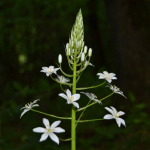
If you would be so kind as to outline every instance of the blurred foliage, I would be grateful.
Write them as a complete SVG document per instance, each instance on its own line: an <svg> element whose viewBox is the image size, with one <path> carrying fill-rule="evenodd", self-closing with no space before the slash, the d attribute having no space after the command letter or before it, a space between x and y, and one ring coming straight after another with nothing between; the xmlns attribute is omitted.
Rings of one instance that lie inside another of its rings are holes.
<svg viewBox="0 0 150 150"><path fill-rule="evenodd" d="M85 31L85 42L87 46L93 48L93 56L91 62L96 66L94 67L89 66L82 75L78 86L87 86L96 85L102 82L95 76L97 72L101 72L108 69L114 71L115 69L111 39L111 33L107 18L104 1L76 0L77 1L55 0L35 0L31 1L15 0L16 1L8 0L6 1L2 0L0 3L1 12L0 13L0 48L1 46L0 54L1 58L0 69L1 75L0 80L1 96L0 115L1 113L0 124L0 150L42 150L54 150L58 149L63 150L70 150L70 142L60 142L59 146L50 140L40 143L38 142L41 134L32 133L32 129L39 126L43 126L42 121L43 117L47 118L52 122L57 120L57 119L37 114L31 111L24 115L22 119L19 118L21 113L20 108L27 103L36 99L40 99L38 110L60 116L70 116L70 111L71 105L67 105L64 99L57 96L61 91L59 85L40 72L41 67L52 65L56 66L57 57L60 52L64 57L65 55L64 45L68 42L70 32L77 13L81 7L83 12ZM129 99L125 99L119 95L115 95L107 100L103 101L103 105L96 105L86 110L83 119L87 119L102 118L106 113L104 107L113 105L117 107L118 110L122 110L126 112L125 118L127 126L125 129L124 127L118 128L115 120L84 123L79 124L77 130L77 150L97 150L101 149L110 150L134 150L149 149L150 132L149 128L150 124L148 108L150 106L145 103L137 101L138 97L137 98L130 88L125 94ZM97 28L102 37L100 38L101 44L97 43L96 38L93 26L94 19L90 17L94 8L89 9L92 3L96 4L95 12L97 21ZM62 138L70 138L70 121L66 120L62 120L61 127L66 129L66 133L58 135ZM102 87L90 91L97 95L98 99L110 93L109 89ZM79 103L81 108L83 106L89 101L84 95ZM63 67L66 72L71 73L67 66L67 62L63 56ZM64 88L68 88L66 85Z"/></svg>

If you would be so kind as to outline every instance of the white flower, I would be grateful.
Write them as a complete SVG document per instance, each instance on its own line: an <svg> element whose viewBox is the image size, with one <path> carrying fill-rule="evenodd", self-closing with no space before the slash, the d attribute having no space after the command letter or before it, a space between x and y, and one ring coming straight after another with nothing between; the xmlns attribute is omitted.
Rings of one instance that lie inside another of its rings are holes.
<svg viewBox="0 0 150 150"><path fill-rule="evenodd" d="M120 89L114 85L108 84L109 85L105 87L109 87L113 92L121 95L125 97L126 98L123 93L124 92L120 91Z"/></svg>
<svg viewBox="0 0 150 150"><path fill-rule="evenodd" d="M53 73L57 74L56 73L56 71L60 69L58 68L54 68L54 66L51 66L47 67L42 67L43 70L40 71L46 73L47 76L51 75Z"/></svg>
<svg viewBox="0 0 150 150"><path fill-rule="evenodd" d="M91 57L92 55L92 50L93 49L89 48L88 56Z"/></svg>
<svg viewBox="0 0 150 150"><path fill-rule="evenodd" d="M59 96L64 97L62 98L66 99L68 104L72 104L76 107L79 108L79 104L76 102L74 102L80 99L80 94L73 94L73 96L68 88L66 91L66 94L68 95L63 94L65 93L60 93Z"/></svg>
<svg viewBox="0 0 150 150"><path fill-rule="evenodd" d="M115 119L119 127L121 126L121 122L124 126L126 126L125 122L122 118L118 118L121 116L125 114L125 113L121 111L117 112L115 108L111 106L110 105L111 109L107 107L104 108L112 114L108 114L104 116L104 119Z"/></svg>
<svg viewBox="0 0 150 150"><path fill-rule="evenodd" d="M87 66L87 64L94 67L94 65L93 64L89 62L87 60L85 61L84 66ZM89 64L88 63L89 63Z"/></svg>
<svg viewBox="0 0 150 150"><path fill-rule="evenodd" d="M27 112L34 107L38 107L40 105L36 104L35 103L40 100L38 99L39 100L34 100L32 104L31 102L25 105L25 107L22 107L20 110L24 109L22 113L21 114L20 118Z"/></svg>
<svg viewBox="0 0 150 150"><path fill-rule="evenodd" d="M83 92L79 92L85 94L88 98L94 101L100 101L97 103L101 104L100 103L102 104L102 102L97 99L96 100L97 96L92 93Z"/></svg>
<svg viewBox="0 0 150 150"><path fill-rule="evenodd" d="M60 53L58 57L58 62L61 63L62 63L62 55Z"/></svg>
<svg viewBox="0 0 150 150"><path fill-rule="evenodd" d="M48 137L49 136L52 140L58 144L59 144L59 138L53 133L55 132L56 133L60 133L65 132L65 130L59 127L57 127L60 123L62 121L56 121L50 126L49 120L45 118L43 118L43 124L44 124L46 128L40 127L35 128L34 127L33 132L42 133L43 133L40 139L40 142L46 140Z"/></svg>
<svg viewBox="0 0 150 150"><path fill-rule="evenodd" d="M56 79L58 82L62 83L66 83L70 81L70 79L66 78L65 77L61 75L61 76L58 75Z"/></svg>
<svg viewBox="0 0 150 150"><path fill-rule="evenodd" d="M109 83L113 82L111 81L118 78L114 77L117 75L113 73L109 73L106 71L104 71L103 74L101 73L96 74L99 75L99 79L106 79Z"/></svg>

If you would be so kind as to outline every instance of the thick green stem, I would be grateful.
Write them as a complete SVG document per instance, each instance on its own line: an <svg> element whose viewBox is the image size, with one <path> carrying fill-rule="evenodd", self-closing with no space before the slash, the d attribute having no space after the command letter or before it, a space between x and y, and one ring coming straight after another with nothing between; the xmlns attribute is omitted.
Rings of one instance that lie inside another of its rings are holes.
<svg viewBox="0 0 150 150"><path fill-rule="evenodd" d="M71 146L72 149L70 150L76 150L76 127L75 123L76 119L76 109L74 105L72 107L72 114L71 129L71 133L72 140L71 143L72 141ZM73 70L73 82L72 93L75 94L76 92L76 57L75 55Z"/></svg>

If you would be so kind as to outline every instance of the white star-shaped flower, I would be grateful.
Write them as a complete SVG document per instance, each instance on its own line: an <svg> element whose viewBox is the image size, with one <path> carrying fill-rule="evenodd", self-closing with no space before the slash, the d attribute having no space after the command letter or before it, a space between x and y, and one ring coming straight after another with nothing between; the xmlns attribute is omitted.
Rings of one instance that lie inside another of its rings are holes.
<svg viewBox="0 0 150 150"><path fill-rule="evenodd" d="M59 139L54 133L54 132L57 133L61 133L66 131L60 127L56 127L62 122L60 121L56 121L50 126L49 120L45 118L43 118L43 123L45 126L45 128L41 127L34 128L33 131L33 132L42 133L43 133L40 139L40 142L46 140L48 137L48 135L51 139L52 140L58 144L59 144Z"/></svg>
<svg viewBox="0 0 150 150"><path fill-rule="evenodd" d="M87 60L85 61L84 66L87 66L87 64L94 67L94 65L93 64L89 62ZM89 64L88 63L89 63Z"/></svg>
<svg viewBox="0 0 150 150"><path fill-rule="evenodd" d="M21 114L20 118L27 112L34 107L38 107L40 105L36 104L35 103L40 100L38 99L39 100L34 100L34 101L29 103L24 106L26 107L22 107L20 110L24 109L22 113Z"/></svg>
<svg viewBox="0 0 150 150"><path fill-rule="evenodd" d="M61 76L58 75L56 79L58 82L62 83L66 83L70 81L70 79L66 78L65 77L61 75Z"/></svg>
<svg viewBox="0 0 150 150"><path fill-rule="evenodd" d="M122 123L125 127L126 126L125 122L122 118L118 118L126 113L122 112L124 111L121 111L117 112L117 111L114 107L110 106L111 108L111 109L107 107L104 108L112 114L108 114L104 116L104 119L115 119L119 127L121 126Z"/></svg>
<svg viewBox="0 0 150 150"><path fill-rule="evenodd" d="M79 92L85 94L88 98L94 101L100 101L97 103L101 104L100 103L102 104L102 102L97 99L96 100L97 96L92 93L84 92Z"/></svg>
<svg viewBox="0 0 150 150"><path fill-rule="evenodd" d="M51 66L47 67L42 67L41 73L42 72L46 73L47 77L48 76L54 73L55 75L58 69L59 70L61 68L54 68L54 66Z"/></svg>
<svg viewBox="0 0 150 150"><path fill-rule="evenodd" d="M76 102L74 102L80 99L80 94L73 94L73 96L68 88L66 91L66 96L64 93L60 93L59 96L64 97L62 98L66 99L68 104L72 104L76 107L79 108L79 104Z"/></svg>
<svg viewBox="0 0 150 150"><path fill-rule="evenodd" d="M125 97L126 98L122 91L117 87L115 85L107 84L109 85L105 87L109 87L113 92L121 95Z"/></svg>
<svg viewBox="0 0 150 150"><path fill-rule="evenodd" d="M97 73L98 76L99 74L99 79L106 79L109 83L113 82L111 81L117 79L115 76L117 75L113 73L108 73L107 71L103 71L103 75L102 73Z"/></svg>

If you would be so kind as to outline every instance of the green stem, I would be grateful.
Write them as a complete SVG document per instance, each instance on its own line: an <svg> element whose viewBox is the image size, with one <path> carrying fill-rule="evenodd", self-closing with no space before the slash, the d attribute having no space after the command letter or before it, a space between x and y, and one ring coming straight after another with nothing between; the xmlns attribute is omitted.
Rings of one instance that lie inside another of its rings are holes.
<svg viewBox="0 0 150 150"><path fill-rule="evenodd" d="M76 128L77 126L77 125L83 114L86 109L87 108L85 108L80 115L78 119L78 121L76 121ZM90 100L87 104L86 106L88 106L90 104L91 100L90 98Z"/></svg>
<svg viewBox="0 0 150 150"><path fill-rule="evenodd" d="M61 84L60 83L60 87L64 93L65 92L66 92L63 88Z"/></svg>
<svg viewBox="0 0 150 150"><path fill-rule="evenodd" d="M84 90L93 88L97 88L97 87L101 86L107 82L105 80L103 83L96 86L87 87L77 88L75 89L78 90Z"/></svg>
<svg viewBox="0 0 150 150"><path fill-rule="evenodd" d="M93 105L109 97L114 94L114 92L109 95L95 102L94 102L91 104L87 106L81 108L76 111L80 111Z"/></svg>
<svg viewBox="0 0 150 150"><path fill-rule="evenodd" d="M31 108L32 111L43 114L49 116L60 119L70 119L71 121L71 118L65 117L60 117L53 115L49 114L39 111L32 109Z"/></svg>
<svg viewBox="0 0 150 150"><path fill-rule="evenodd" d="M61 141L71 141L71 138L67 139L63 139L59 138Z"/></svg>
<svg viewBox="0 0 150 150"><path fill-rule="evenodd" d="M76 150L76 128L75 124L76 118L76 109L74 105L72 105L72 113L71 128L71 139L72 137L71 143L71 147L72 149L70 150ZM76 92L76 53L75 51L75 55L73 69L73 82L72 93L75 94Z"/></svg>
<svg viewBox="0 0 150 150"><path fill-rule="evenodd" d="M62 70L61 65L60 63L60 67L59 67L61 71L64 75L68 77L72 77L72 75L67 74Z"/></svg>
<svg viewBox="0 0 150 150"><path fill-rule="evenodd" d="M84 120L76 121L80 123L87 122L96 121L103 120L105 119L94 119L90 120Z"/></svg>

